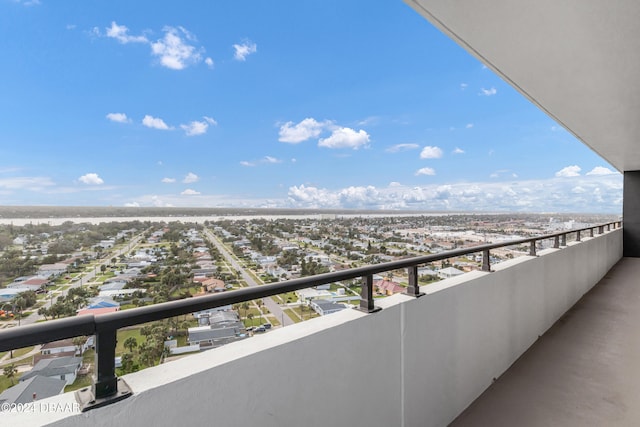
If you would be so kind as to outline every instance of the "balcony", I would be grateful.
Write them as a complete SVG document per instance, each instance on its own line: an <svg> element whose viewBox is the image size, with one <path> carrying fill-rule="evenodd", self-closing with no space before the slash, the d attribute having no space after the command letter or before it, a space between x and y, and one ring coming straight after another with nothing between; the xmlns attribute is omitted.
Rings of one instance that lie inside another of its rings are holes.
<svg viewBox="0 0 640 427"><path fill-rule="evenodd" d="M40 401L24 408L28 413L2 413L3 423L14 425L157 425L213 423L223 426L253 425L283 426L306 425L443 426L454 420L506 371L505 379L511 375L507 369L559 319L578 301L597 283L627 265L625 260L608 276L604 276L622 257L622 229L615 225L583 231L580 238L563 246L565 235L555 236L558 247L536 252L535 243L531 245L533 254L496 265L421 288L425 296L398 295L374 301L365 297L364 310L347 310L291 326L122 377L133 392L125 399L80 414L74 394L68 393ZM144 320L134 310L96 317L101 330L115 318L120 326L124 314L139 322ZM396 262L339 273L367 278L372 271L399 267ZM30 332L19 337L0 332L0 345L29 338ZM409 269L425 259L402 260ZM259 292L274 293L273 284L260 287ZM596 363L609 363L608 352L601 352L604 361L593 358ZM487 260L490 248L479 248ZM318 275L306 281L328 280ZM289 281L289 286L311 285ZM621 292L621 298L633 300ZM500 378L492 389L503 382Z"/></svg>

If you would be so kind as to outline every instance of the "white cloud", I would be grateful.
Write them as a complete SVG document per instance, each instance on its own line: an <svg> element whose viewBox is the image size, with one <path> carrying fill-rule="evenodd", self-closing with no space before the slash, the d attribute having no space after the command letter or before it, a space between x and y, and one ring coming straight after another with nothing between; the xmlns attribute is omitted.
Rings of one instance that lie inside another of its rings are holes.
<svg viewBox="0 0 640 427"><path fill-rule="evenodd" d="M129 29L125 25L120 26L114 21L113 21L110 28L106 28L106 37L113 38L123 44L132 43L148 43L148 39L143 35L137 36L133 36L128 34Z"/></svg>
<svg viewBox="0 0 640 427"><path fill-rule="evenodd" d="M397 144L390 147L385 150L388 152L394 153L398 152L416 149L420 148L419 147L419 145L414 143L404 143L400 144Z"/></svg>
<svg viewBox="0 0 640 427"><path fill-rule="evenodd" d="M235 51L234 58L239 61L245 61L247 56L257 52L257 45L248 40L247 40L240 44L234 44L233 47Z"/></svg>
<svg viewBox="0 0 640 427"><path fill-rule="evenodd" d="M188 124L184 125L185 124L179 125L185 132L187 136L194 136L201 135L206 133L209 125L216 126L218 122L212 118L207 116L203 116L204 121L193 121Z"/></svg>
<svg viewBox="0 0 640 427"><path fill-rule="evenodd" d="M359 126L369 126L378 124L380 121L380 117L376 116L371 116L357 122L358 127Z"/></svg>
<svg viewBox="0 0 640 427"><path fill-rule="evenodd" d="M375 200L379 197L379 193L373 186L361 187L348 187L335 192L325 189L319 189L315 187L301 185L300 187L295 186L289 188L288 199L291 204L317 208L322 207L338 207L343 206L348 208L355 207L368 206L370 200Z"/></svg>
<svg viewBox="0 0 640 427"><path fill-rule="evenodd" d="M583 187L579 186L575 186L571 191L572 193L579 194L585 193L586 191Z"/></svg>
<svg viewBox="0 0 640 427"><path fill-rule="evenodd" d="M474 127L474 124L473 123L469 123L465 125L465 128L469 129Z"/></svg>
<svg viewBox="0 0 640 427"><path fill-rule="evenodd" d="M151 44L152 55L159 57L161 66L176 70L181 70L185 68L189 65L201 62L203 49L194 46L188 43L196 38L181 26L177 28L168 26L163 29L165 33L164 37Z"/></svg>
<svg viewBox="0 0 640 427"><path fill-rule="evenodd" d="M131 121L127 116L125 113L108 113L106 116L107 119L114 122L125 123L127 123Z"/></svg>
<svg viewBox="0 0 640 427"><path fill-rule="evenodd" d="M473 211L542 212L618 212L621 207L620 202L622 191L622 176L618 175L579 177L570 179L560 178L511 182L469 182L444 185L407 186L394 183L386 187L377 188L372 186L331 189L302 185L289 188L286 207L295 208L342 208Z"/></svg>
<svg viewBox="0 0 640 427"><path fill-rule="evenodd" d="M319 136L322 132L324 128L330 125L330 122L319 122L312 118L306 118L295 125L290 121L281 126L279 132L279 141L289 143L299 143Z"/></svg>
<svg viewBox="0 0 640 427"><path fill-rule="evenodd" d="M189 172L182 181L184 183L194 183L198 181L199 181L199 177L195 174L191 172Z"/></svg>
<svg viewBox="0 0 640 427"><path fill-rule="evenodd" d="M253 167L257 165L257 163L262 163L273 164L282 163L282 160L271 156L266 156L264 157L258 161L242 161L239 163L243 166L248 167ZM292 162L295 162L295 159L292 159Z"/></svg>
<svg viewBox="0 0 640 427"><path fill-rule="evenodd" d="M184 191L179 194L184 195L197 195L201 194L201 193L195 190L191 189L185 189Z"/></svg>
<svg viewBox="0 0 640 427"><path fill-rule="evenodd" d="M573 166L568 166L555 173L556 178L557 177L575 177L580 176L581 167L580 169L580 167L576 165L571 165Z"/></svg>
<svg viewBox="0 0 640 427"><path fill-rule="evenodd" d="M605 175L616 174L617 172L609 169L605 167L604 167L599 166L595 167L590 171L585 174L588 175L593 175L600 176Z"/></svg>
<svg viewBox="0 0 640 427"><path fill-rule="evenodd" d="M479 95L486 96L492 96L496 94L497 94L497 89L493 87L492 87L489 89L481 88Z"/></svg>
<svg viewBox="0 0 640 427"><path fill-rule="evenodd" d="M179 126L185 131L186 136L195 136L205 134L207 130L209 125L206 121L193 121L186 125L183 124Z"/></svg>
<svg viewBox="0 0 640 427"><path fill-rule="evenodd" d="M140 204L137 202L129 202L124 204L125 207L140 207Z"/></svg>
<svg viewBox="0 0 640 427"><path fill-rule="evenodd" d="M427 211L438 210L442 211L495 212L559 212L612 213L618 215L622 212L623 179L621 173L602 176L556 177L539 180L517 181L463 182L451 184L404 185L394 181L385 187L363 186L349 186L331 189L307 184L289 187L285 197L276 199L254 198L249 199L234 193L211 195L150 194L127 199L126 202L135 202L141 206L228 207L261 208L372 209ZM46 187L42 192L53 193L50 187ZM93 186L86 189L95 190L105 188ZM33 185L25 182L21 188ZM0 178L0 191L4 182ZM505 176L511 174L505 170Z"/></svg>
<svg viewBox="0 0 640 427"><path fill-rule="evenodd" d="M370 139L370 138L367 132L363 130L356 131L350 128L344 127L340 127L333 130L332 134L328 137L319 139L318 146L329 148L351 148L355 150L367 145Z"/></svg>
<svg viewBox="0 0 640 427"><path fill-rule="evenodd" d="M466 83L461 83L460 85L460 89L463 90L465 90L468 86L468 84Z"/></svg>
<svg viewBox="0 0 640 427"><path fill-rule="evenodd" d="M441 158L443 154L443 152L439 147L435 146L425 146L421 152L420 154L420 158L423 159L430 159Z"/></svg>
<svg viewBox="0 0 640 427"><path fill-rule="evenodd" d="M436 174L434 169L427 167L425 167L420 169L414 174L417 176L423 175L432 176Z"/></svg>
<svg viewBox="0 0 640 427"><path fill-rule="evenodd" d="M55 186L55 183L48 177L41 177L17 176L15 177L0 178L0 189L7 190L19 190L40 191L46 188Z"/></svg>
<svg viewBox="0 0 640 427"><path fill-rule="evenodd" d="M104 183L103 179L102 179L95 173L88 173L80 177L79 176L79 181L85 184L90 185L100 185Z"/></svg>
<svg viewBox="0 0 640 427"><path fill-rule="evenodd" d="M214 62L212 58L208 57L204 59L204 61L206 65L210 68L214 68Z"/></svg>
<svg viewBox="0 0 640 427"><path fill-rule="evenodd" d="M21 3L23 5L27 7L41 5L41 4L40 0L13 0L17 3Z"/></svg>
<svg viewBox="0 0 640 427"><path fill-rule="evenodd" d="M165 183L175 183L177 179L173 178L166 177L162 179L162 182Z"/></svg>
<svg viewBox="0 0 640 427"><path fill-rule="evenodd" d="M142 121L142 124L147 127L162 130L168 130L173 129L167 125L162 119L153 117L149 115L145 115Z"/></svg>
<svg viewBox="0 0 640 427"><path fill-rule="evenodd" d="M465 152L464 150L457 147L451 152L454 154L464 154Z"/></svg>
<svg viewBox="0 0 640 427"><path fill-rule="evenodd" d="M511 178L517 178L518 176L517 174L508 169L502 169L494 172L490 174L490 178L499 178L505 176L507 176Z"/></svg>

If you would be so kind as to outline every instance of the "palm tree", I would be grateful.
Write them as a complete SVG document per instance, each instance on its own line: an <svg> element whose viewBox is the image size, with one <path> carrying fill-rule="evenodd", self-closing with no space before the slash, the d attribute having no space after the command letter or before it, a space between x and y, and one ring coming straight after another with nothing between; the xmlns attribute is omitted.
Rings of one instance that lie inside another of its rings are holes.
<svg viewBox="0 0 640 427"><path fill-rule="evenodd" d="M76 348L77 352L81 354L82 352L82 347L83 345L86 341L86 337L82 336L77 336L79 337L74 337L72 340L73 343Z"/></svg>
<svg viewBox="0 0 640 427"><path fill-rule="evenodd" d="M13 379L17 373L18 371L14 364L6 365L3 369L3 373L7 378L11 380L11 384L14 385L14 383Z"/></svg>
<svg viewBox="0 0 640 427"><path fill-rule="evenodd" d="M260 299L256 301L256 304L258 308L258 310L260 314L260 318L262 319L262 312L261 307L264 303L262 299Z"/></svg>
<svg viewBox="0 0 640 427"><path fill-rule="evenodd" d="M130 353L133 353L133 349L137 347L138 345L136 338L132 336L130 336L124 341L123 346L128 349Z"/></svg>
<svg viewBox="0 0 640 427"><path fill-rule="evenodd" d="M247 317L246 314L246 313L249 308L249 303L246 301L241 304L241 307L244 311L244 316L242 317Z"/></svg>
<svg viewBox="0 0 640 427"><path fill-rule="evenodd" d="M253 326L253 322L252 321L254 317L253 313L249 313L247 317L250 321L252 327Z"/></svg>

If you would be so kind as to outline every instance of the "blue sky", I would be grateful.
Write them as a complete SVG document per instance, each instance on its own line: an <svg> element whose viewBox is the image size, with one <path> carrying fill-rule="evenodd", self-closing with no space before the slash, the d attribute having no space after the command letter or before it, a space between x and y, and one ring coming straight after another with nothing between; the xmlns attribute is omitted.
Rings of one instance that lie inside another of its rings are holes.
<svg viewBox="0 0 640 427"><path fill-rule="evenodd" d="M203 2L0 0L0 118L0 203L7 205L44 205L337 208L559 212L621 212L622 176L615 170L401 1L370 2L326 0L320 1L221 1Z"/></svg>

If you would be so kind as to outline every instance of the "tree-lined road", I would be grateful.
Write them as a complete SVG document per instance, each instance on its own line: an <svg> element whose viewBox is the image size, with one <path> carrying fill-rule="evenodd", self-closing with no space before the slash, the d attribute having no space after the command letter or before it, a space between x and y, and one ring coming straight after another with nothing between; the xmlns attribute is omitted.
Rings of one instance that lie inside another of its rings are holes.
<svg viewBox="0 0 640 427"><path fill-rule="evenodd" d="M247 273L245 269L218 239L209 229L205 228L205 234L211 243L213 243L228 263L241 274L243 280L251 287L259 286L259 284L255 281L251 275ZM270 296L266 298L263 298L264 304L274 316L282 322L283 326L291 325L295 323Z"/></svg>

